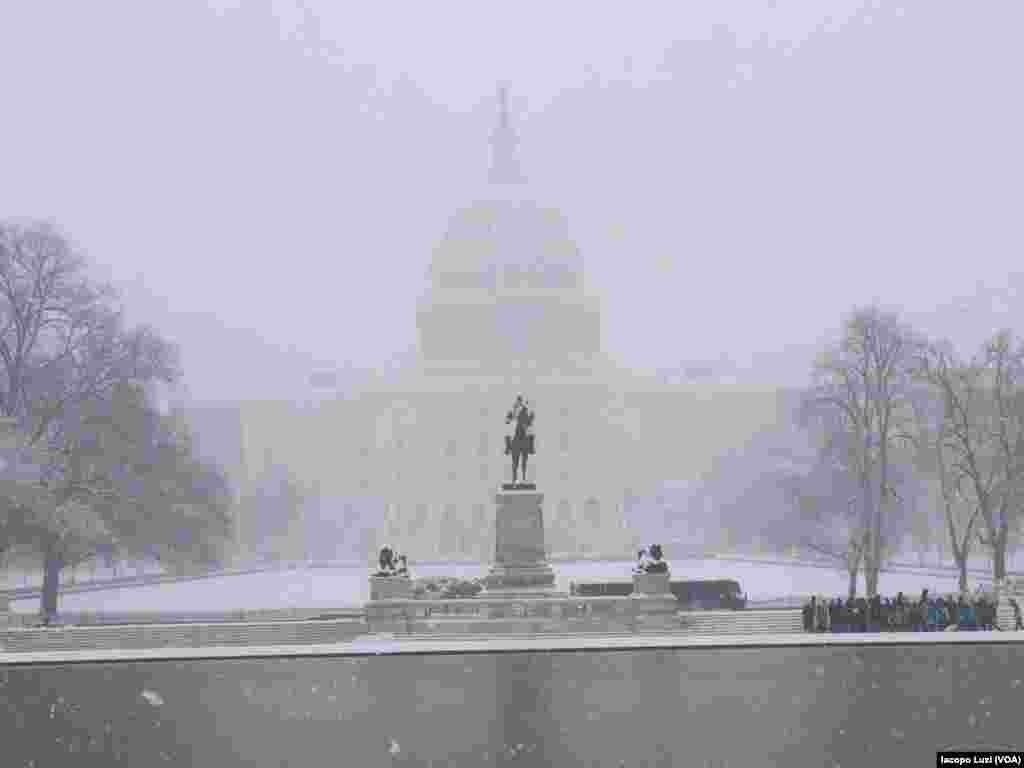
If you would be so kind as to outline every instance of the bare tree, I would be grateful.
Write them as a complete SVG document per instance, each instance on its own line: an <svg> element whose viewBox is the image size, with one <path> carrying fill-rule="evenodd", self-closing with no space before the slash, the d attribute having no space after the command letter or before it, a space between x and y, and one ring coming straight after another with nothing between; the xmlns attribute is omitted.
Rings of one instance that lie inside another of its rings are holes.
<svg viewBox="0 0 1024 768"><path fill-rule="evenodd" d="M996 448L994 461L999 477L995 505L981 510L984 527L983 541L990 549L993 559L993 577L998 582L1006 577L1006 562L1011 530L1020 519L1024 500L1024 345L1007 329L995 335L985 346L984 357L986 366L992 380L991 394L996 417L994 427Z"/></svg>
<svg viewBox="0 0 1024 768"><path fill-rule="evenodd" d="M968 561L980 519L978 505L963 493L962 482L963 476L954 469L956 447L952 421L936 389L916 401L915 408L917 423L917 468L929 481L930 496L937 502L953 556L959 572L959 588L962 593L968 589Z"/></svg>
<svg viewBox="0 0 1024 768"><path fill-rule="evenodd" d="M861 489L858 473L823 452L821 459L803 474L793 474L781 482L797 518L785 526L785 536L801 550L832 561L841 566L848 577L848 597L856 597L858 575L862 566L867 539L861 514L859 493Z"/></svg>
<svg viewBox="0 0 1024 768"><path fill-rule="evenodd" d="M873 306L855 310L846 322L841 342L819 359L814 372L814 386L808 401L811 410L837 416L850 444L850 455L860 483L861 529L865 532L864 561L866 590L869 596L877 594L878 579L884 558L896 542L886 535L886 519L902 501L891 476L896 452L912 438L912 401L917 395L912 376L917 353L923 343L915 332L895 315Z"/></svg>
<svg viewBox="0 0 1024 768"><path fill-rule="evenodd" d="M126 329L113 290L88 278L85 261L51 225L0 223L0 414L15 419L24 438L21 450L29 455L27 465L37 470L35 482L4 483L7 510L15 511L20 535L29 539L44 561L43 614L55 615L61 569L91 556L103 543L124 546L144 538L136 533L154 528L145 522L151 517L166 523L172 516L158 513L152 485L140 484L133 457L150 456L158 447L156 422L144 403L143 387L155 382L172 382L180 376L176 349L147 327ZM122 433L133 434L131 441L119 437ZM166 487L164 478L155 485Z"/></svg>
<svg viewBox="0 0 1024 768"><path fill-rule="evenodd" d="M978 517L978 540L990 549L993 561L993 575L997 582L1005 578L1007 550L1011 528L1020 515L1024 491L1024 347L1015 343L1011 332L1004 331L997 334L983 346L981 353L969 361L959 360L949 342L931 345L919 359L920 376L934 387L943 404L947 434L943 445L951 454L949 482L953 488L968 491Z"/></svg>

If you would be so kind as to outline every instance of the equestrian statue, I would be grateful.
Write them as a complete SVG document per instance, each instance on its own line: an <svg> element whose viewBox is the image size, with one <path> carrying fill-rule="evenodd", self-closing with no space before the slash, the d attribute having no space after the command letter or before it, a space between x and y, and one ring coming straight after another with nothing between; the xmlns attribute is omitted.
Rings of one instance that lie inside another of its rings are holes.
<svg viewBox="0 0 1024 768"><path fill-rule="evenodd" d="M522 466L523 483L526 484L526 473L528 456L533 455L535 451L533 428L535 414L521 394L516 400L511 411L506 414L506 425L514 424L514 431L512 435L505 435L505 454L513 457L513 485L518 484L519 466L521 460Z"/></svg>

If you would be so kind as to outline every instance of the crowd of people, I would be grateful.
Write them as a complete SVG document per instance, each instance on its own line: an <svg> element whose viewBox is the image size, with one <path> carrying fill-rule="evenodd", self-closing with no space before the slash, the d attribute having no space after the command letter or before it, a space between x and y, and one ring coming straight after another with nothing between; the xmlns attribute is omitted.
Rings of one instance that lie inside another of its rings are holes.
<svg viewBox="0 0 1024 768"><path fill-rule="evenodd" d="M668 563L663 559L664 555L661 545L654 544L649 547L638 551L638 561L634 569L634 574L655 573L669 573Z"/></svg>
<svg viewBox="0 0 1024 768"><path fill-rule="evenodd" d="M906 599L901 591L895 598L883 598L879 596L828 600L820 596L814 596L803 606L803 624L806 632L948 631L953 630L964 631L997 629L997 604L985 594L933 597L925 589L918 600ZM1024 629L1019 605L1011 597L1010 602L1014 609L1016 629Z"/></svg>

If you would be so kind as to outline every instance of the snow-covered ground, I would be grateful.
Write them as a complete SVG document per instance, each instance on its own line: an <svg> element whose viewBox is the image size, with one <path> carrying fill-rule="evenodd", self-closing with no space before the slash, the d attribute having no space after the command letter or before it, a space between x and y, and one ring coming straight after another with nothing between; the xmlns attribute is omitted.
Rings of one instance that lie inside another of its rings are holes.
<svg viewBox="0 0 1024 768"><path fill-rule="evenodd" d="M259 572L145 586L133 586L61 595L61 609L70 612L86 611L117 612L148 611L191 612L272 609L319 609L359 606L369 598L368 568L356 566ZM710 558L702 560L687 560L671 564L673 579L736 579L753 602L813 594L845 595L847 576L839 570L780 562ZM899 591L915 596L925 587L934 594L953 592L957 586L956 573L920 570L882 573L880 588L883 594L894 595ZM555 563L558 588L567 591L572 580L630 578L631 563L605 561ZM438 564L413 567L415 577L448 575L469 578L486 575L487 564ZM39 598L11 601L12 612L36 613ZM972 574L971 588L987 580Z"/></svg>

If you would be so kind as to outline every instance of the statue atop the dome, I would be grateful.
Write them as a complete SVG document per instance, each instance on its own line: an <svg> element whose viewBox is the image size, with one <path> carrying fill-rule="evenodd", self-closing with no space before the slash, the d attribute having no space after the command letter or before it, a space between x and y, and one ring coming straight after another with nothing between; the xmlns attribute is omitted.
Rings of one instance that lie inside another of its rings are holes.
<svg viewBox="0 0 1024 768"><path fill-rule="evenodd" d="M513 462L513 480L511 487L519 487L518 478L520 459L522 463L523 485L526 485L526 472L528 456L535 454L535 445L533 427L535 415L528 401L519 395L510 411L506 414L506 425L514 425L513 433L505 438L505 453L512 456Z"/></svg>
<svg viewBox="0 0 1024 768"><path fill-rule="evenodd" d="M517 149L518 140L511 124L506 85L501 85L498 89L499 114L498 124L492 135L492 162L490 172L490 182L496 184L517 184L524 180L519 164Z"/></svg>
<svg viewBox="0 0 1024 768"><path fill-rule="evenodd" d="M510 127L509 111L508 106L508 86L503 84L498 86L499 119L501 128L506 128Z"/></svg>

